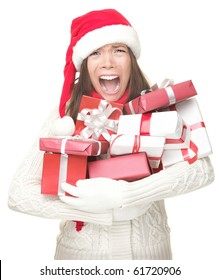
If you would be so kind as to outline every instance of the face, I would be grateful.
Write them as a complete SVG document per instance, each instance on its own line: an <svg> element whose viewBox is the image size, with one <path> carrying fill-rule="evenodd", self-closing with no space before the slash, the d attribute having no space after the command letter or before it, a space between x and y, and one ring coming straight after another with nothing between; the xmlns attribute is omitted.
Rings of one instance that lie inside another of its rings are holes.
<svg viewBox="0 0 219 280"><path fill-rule="evenodd" d="M96 92L106 100L109 101L116 101L121 98L127 88L129 82L131 70L131 60L127 46L123 44L109 44L100 48L95 51L88 57L87 64L88 72L93 86Z"/></svg>

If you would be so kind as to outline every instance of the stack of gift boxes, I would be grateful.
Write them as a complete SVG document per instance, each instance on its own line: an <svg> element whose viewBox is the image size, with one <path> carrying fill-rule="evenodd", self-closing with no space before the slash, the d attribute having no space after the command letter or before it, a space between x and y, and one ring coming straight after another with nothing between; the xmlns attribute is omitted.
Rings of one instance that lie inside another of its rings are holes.
<svg viewBox="0 0 219 280"><path fill-rule="evenodd" d="M180 83L169 85L164 88L160 88L142 95L123 105L86 96L82 97L73 137L60 137L40 138L40 150L45 151L44 156L41 194L66 195L61 188L61 183L65 181L75 186L77 180L86 178L105 177L130 181L141 179L181 161L186 161L190 164L197 160L212 153L211 146L203 119L196 97L197 92L191 80Z"/></svg>

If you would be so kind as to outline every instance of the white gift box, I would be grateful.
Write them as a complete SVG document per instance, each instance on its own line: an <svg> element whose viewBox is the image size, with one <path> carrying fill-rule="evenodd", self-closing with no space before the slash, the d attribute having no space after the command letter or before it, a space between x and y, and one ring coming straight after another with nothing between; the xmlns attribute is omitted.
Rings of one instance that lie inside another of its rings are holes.
<svg viewBox="0 0 219 280"><path fill-rule="evenodd" d="M202 158L212 154L212 147L210 141L203 119L201 111L196 98L193 98L180 102L164 110L175 110L179 113L189 126L191 131L191 137L190 146L193 147L188 149L188 152L191 158L194 157L195 145L197 149L197 158ZM175 163L186 159L182 156L182 152L186 151L176 151L164 151L162 158L162 162L164 167Z"/></svg>
<svg viewBox="0 0 219 280"><path fill-rule="evenodd" d="M174 149L185 148L189 147L189 145L191 134L187 124L186 124L181 116L175 111L167 111L163 112L159 112L139 114L129 115L121 115L119 119L119 123L118 127L117 134L138 135L148 135L156 137L165 137L166 141L164 149Z"/></svg>
<svg viewBox="0 0 219 280"><path fill-rule="evenodd" d="M167 150L164 151L162 155L161 161L164 168L174 164L178 162L185 161L186 161L191 164L192 163L197 160L198 157L197 152L198 150L196 145L194 145L194 147L186 149Z"/></svg>
<svg viewBox="0 0 219 280"><path fill-rule="evenodd" d="M158 168L160 162L164 147L165 142L165 138L163 137L142 136L138 135L127 135L119 134L121 135L116 134L118 135L112 135L111 138L109 152L112 155L119 155L135 153L140 152L146 152L151 169L152 168Z"/></svg>

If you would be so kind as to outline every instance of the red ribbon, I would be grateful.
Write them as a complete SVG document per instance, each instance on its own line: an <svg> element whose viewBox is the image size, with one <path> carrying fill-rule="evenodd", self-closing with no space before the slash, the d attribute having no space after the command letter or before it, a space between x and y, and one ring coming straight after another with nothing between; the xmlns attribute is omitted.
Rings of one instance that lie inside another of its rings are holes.
<svg viewBox="0 0 219 280"><path fill-rule="evenodd" d="M194 157L191 158L188 153L189 149L181 149L182 154L184 158L184 160L187 160L190 164L194 162L198 159L198 147L194 144L195 143L191 141L190 143L190 147L189 148L195 153ZM198 129L202 127L205 127L205 123L202 121L203 122L199 122L189 126L192 131Z"/></svg>
<svg viewBox="0 0 219 280"><path fill-rule="evenodd" d="M138 153L140 149L141 145L141 143L140 138L141 140L141 135L134 135L134 141L132 151L131 153ZM109 155L112 156L111 151L113 146L115 142L119 137L123 136L123 134L120 134L116 136L113 140L110 145L109 151ZM151 156L150 158L148 155L148 160L161 160L161 156L159 157Z"/></svg>
<svg viewBox="0 0 219 280"><path fill-rule="evenodd" d="M132 151L132 153L136 153L139 152L141 142L140 144L140 135L135 135L134 138L134 143Z"/></svg>
<svg viewBox="0 0 219 280"><path fill-rule="evenodd" d="M188 161L189 164L191 164L195 162L198 158L198 147L193 143L195 142L190 141L190 145L189 148L189 149L186 149L181 149L182 154L185 161ZM191 156L190 158L189 151L190 148L190 150L192 150L195 154L192 158Z"/></svg>
<svg viewBox="0 0 219 280"><path fill-rule="evenodd" d="M135 135L134 138L134 142L133 146L132 153L136 153L139 152L140 146L140 135ZM111 143L109 150L109 155L111 155L111 153L112 147L115 142L119 137L123 136L123 134L120 134L116 136Z"/></svg>
<svg viewBox="0 0 219 280"><path fill-rule="evenodd" d="M189 149L183 149L181 149L181 150L184 160L189 162L189 164L193 163L194 162L198 159L198 148L195 144L194 142L190 141L190 146ZM202 121L200 121L200 122L189 125L190 130L192 131L203 127L204 129L205 127L205 123ZM177 108L175 103L174 105L173 105L169 107L170 111L177 111ZM189 152L189 150L190 149L196 154L192 157L190 157Z"/></svg>
<svg viewBox="0 0 219 280"><path fill-rule="evenodd" d="M204 127L205 129L205 124L202 120L202 122L200 122L190 125L190 129L193 130L195 130L199 128Z"/></svg>
<svg viewBox="0 0 219 280"><path fill-rule="evenodd" d="M150 136L150 131L151 119L152 113L148 113L146 114L142 114L141 123L140 130L139 134L142 135L146 136Z"/></svg>
<svg viewBox="0 0 219 280"><path fill-rule="evenodd" d="M185 140L186 135L186 131L185 130L190 128L188 127L184 124L182 129L182 133L180 137L181 138L175 139L168 139L167 137L166 142L166 144L174 144L183 143Z"/></svg>

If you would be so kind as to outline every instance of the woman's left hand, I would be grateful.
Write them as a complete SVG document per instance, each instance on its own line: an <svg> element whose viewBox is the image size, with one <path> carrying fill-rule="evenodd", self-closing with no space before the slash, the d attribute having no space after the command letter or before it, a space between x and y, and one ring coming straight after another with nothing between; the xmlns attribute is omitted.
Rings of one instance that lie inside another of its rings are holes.
<svg viewBox="0 0 219 280"><path fill-rule="evenodd" d="M107 210L121 207L123 203L123 191L128 182L120 180L115 180L107 178L95 178L91 179L77 180L76 186L66 183L62 183L62 187L64 191L70 194L72 196L59 196L60 200L76 209L88 212L97 213Z"/></svg>

